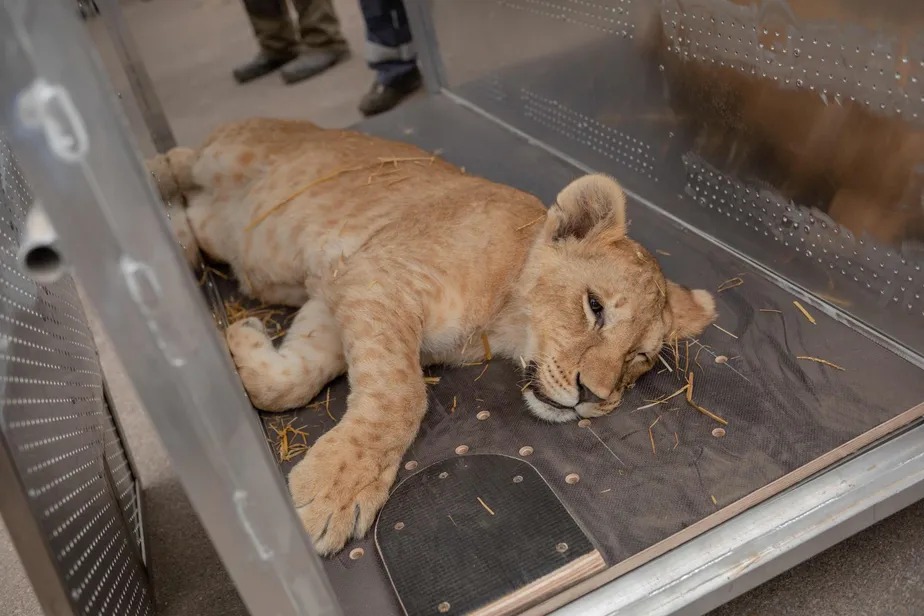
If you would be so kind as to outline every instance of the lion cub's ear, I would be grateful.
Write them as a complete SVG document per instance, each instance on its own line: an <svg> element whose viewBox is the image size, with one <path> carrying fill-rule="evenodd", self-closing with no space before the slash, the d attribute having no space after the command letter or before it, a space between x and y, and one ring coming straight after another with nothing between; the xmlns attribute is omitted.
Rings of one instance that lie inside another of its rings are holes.
<svg viewBox="0 0 924 616"><path fill-rule="evenodd" d="M672 282L668 282L667 301L672 320L669 329L669 337L675 336L682 338L697 336L716 319L715 302L711 294L705 290L699 289L692 291Z"/></svg>
<svg viewBox="0 0 924 616"><path fill-rule="evenodd" d="M614 240L625 236L625 221L626 199L623 189L615 180L608 176L599 173L582 177L572 182L560 192L554 205L549 208L545 229L549 240L556 241L568 238L582 239L594 233L605 231L614 234Z"/></svg>

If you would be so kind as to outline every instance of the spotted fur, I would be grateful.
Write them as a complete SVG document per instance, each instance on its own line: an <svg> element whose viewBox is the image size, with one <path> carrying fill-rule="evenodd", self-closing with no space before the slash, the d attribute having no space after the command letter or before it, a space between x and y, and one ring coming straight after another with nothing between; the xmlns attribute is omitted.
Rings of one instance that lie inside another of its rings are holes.
<svg viewBox="0 0 924 616"><path fill-rule="evenodd" d="M332 379L347 371L351 389L346 413L337 426L319 439L288 477L294 504L319 553L337 552L351 537L363 536L386 499L404 453L414 439L427 406L422 366L482 360L484 334L495 354L522 362L531 381L524 394L532 413L552 423L605 414L617 406L626 388L653 365L657 352L668 338L699 333L714 317L714 302L706 291L689 291L665 280L654 256L625 235L625 194L613 179L598 175L581 177L565 188L549 211L529 194L473 176L413 146L347 131L324 130L304 122L254 119L223 126L197 151L177 148L148 162L167 201L183 195L186 216L172 216L180 239L212 258L229 263L247 295L300 308L280 347L276 349L257 319L242 320L228 327L227 340L245 388L256 407L277 412L305 405Z"/></svg>

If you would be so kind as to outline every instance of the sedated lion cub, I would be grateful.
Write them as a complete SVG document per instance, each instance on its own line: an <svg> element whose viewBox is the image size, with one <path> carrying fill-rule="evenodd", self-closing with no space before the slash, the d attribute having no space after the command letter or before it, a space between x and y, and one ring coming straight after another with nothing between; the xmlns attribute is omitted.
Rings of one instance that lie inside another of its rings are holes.
<svg viewBox="0 0 924 616"><path fill-rule="evenodd" d="M175 216L174 229L192 261L198 258L197 248L232 267L244 293L265 302L301 307L278 350L256 318L235 322L227 330L227 340L245 388L256 407L274 412L306 405L330 380L347 371L351 388L347 412L337 426L321 437L289 475L293 502L319 553L337 552L352 537L363 536L386 499L404 453L414 439L427 405L422 365L479 360L483 353L480 337L486 335L494 352L524 363L530 383L523 394L532 413L550 423L603 415L618 407L625 389L653 366L666 339L699 334L715 317L713 296L703 290L691 291L666 280L652 254L626 236L625 195L617 182L601 174L582 177L564 188L548 211L530 194L473 176L413 146L346 131L321 129L307 122L253 119L218 128L199 150L177 148L148 162L164 199L185 196L187 222Z"/></svg>

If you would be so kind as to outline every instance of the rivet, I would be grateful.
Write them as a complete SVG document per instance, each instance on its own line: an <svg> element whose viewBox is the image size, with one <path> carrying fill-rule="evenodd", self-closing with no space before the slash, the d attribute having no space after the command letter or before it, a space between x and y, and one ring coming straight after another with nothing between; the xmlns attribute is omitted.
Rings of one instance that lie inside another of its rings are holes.
<svg viewBox="0 0 924 616"><path fill-rule="evenodd" d="M556 545L556 551L560 553L564 553L568 550L568 546L566 543L562 542Z"/></svg>
<svg viewBox="0 0 924 616"><path fill-rule="evenodd" d="M441 472L438 476L439 479L444 479L448 477L449 475L449 473L444 471L445 472Z"/></svg>
<svg viewBox="0 0 924 616"><path fill-rule="evenodd" d="M715 357L714 361L719 364L723 364L727 363L728 359L725 355L719 355Z"/></svg>
<svg viewBox="0 0 924 616"><path fill-rule="evenodd" d="M727 431L723 428L719 427L714 429L713 428L712 435L717 438L721 438L725 436Z"/></svg>
<svg viewBox="0 0 924 616"><path fill-rule="evenodd" d="M446 613L450 610L451 606L448 602L441 602L437 607L438 611L441 613Z"/></svg>
<svg viewBox="0 0 924 616"><path fill-rule="evenodd" d="M412 471L418 468L418 462L414 460L409 460L404 466L404 468L409 471Z"/></svg>
<svg viewBox="0 0 924 616"><path fill-rule="evenodd" d="M403 530L405 528L405 524L404 523L399 521L400 522L395 523L394 528L394 530L399 531Z"/></svg>
<svg viewBox="0 0 924 616"><path fill-rule="evenodd" d="M348 557L352 560L358 560L364 556L364 548L356 548L351 550Z"/></svg>
<svg viewBox="0 0 924 616"><path fill-rule="evenodd" d="M463 455L469 452L469 448L468 446L463 444L464 445L460 445L455 448L455 453L459 455Z"/></svg>
<svg viewBox="0 0 924 616"><path fill-rule="evenodd" d="M513 477L513 483L520 483L523 481L523 477L519 475L517 475Z"/></svg>
<svg viewBox="0 0 924 616"><path fill-rule="evenodd" d="M586 419L582 419L578 422L578 426L582 428L585 428L590 426L590 420L585 418Z"/></svg>
<svg viewBox="0 0 924 616"><path fill-rule="evenodd" d="M565 479L566 483L570 484L574 484L579 483L580 479L579 475L575 473L571 473L571 474L566 475Z"/></svg>
<svg viewBox="0 0 924 616"><path fill-rule="evenodd" d="M477 413L476 418L481 421L487 420L490 416L490 412L485 410L484 410Z"/></svg>

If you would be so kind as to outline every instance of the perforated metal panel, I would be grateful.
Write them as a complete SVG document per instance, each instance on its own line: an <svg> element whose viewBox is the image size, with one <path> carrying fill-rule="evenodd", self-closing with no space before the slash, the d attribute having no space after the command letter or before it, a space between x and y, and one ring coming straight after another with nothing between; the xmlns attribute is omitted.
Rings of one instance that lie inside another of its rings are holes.
<svg viewBox="0 0 924 616"><path fill-rule="evenodd" d="M465 3L430 0L435 37L439 44L446 88L479 108L587 166L614 174L630 191L764 266L921 356L924 352L924 276L924 138L924 4L907 0L875 4L854 0L791 2L771 0L474 0ZM459 33L479 29L478 41Z"/></svg>
<svg viewBox="0 0 924 616"><path fill-rule="evenodd" d="M116 423L108 405L96 347L73 282L68 278L49 286L40 286L18 270L16 256L20 235L32 199L27 181L18 172L13 155L0 133L0 389L0 455L7 456L16 475L3 478L5 491L19 489L45 544L30 547L22 560L27 561L48 553L74 614L153 614L153 603L142 558L143 541L139 488ZM40 599L49 588L36 587ZM18 528L9 522L15 541Z"/></svg>

